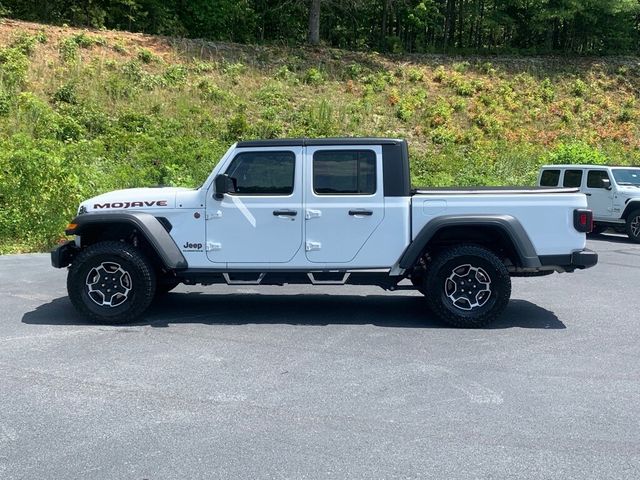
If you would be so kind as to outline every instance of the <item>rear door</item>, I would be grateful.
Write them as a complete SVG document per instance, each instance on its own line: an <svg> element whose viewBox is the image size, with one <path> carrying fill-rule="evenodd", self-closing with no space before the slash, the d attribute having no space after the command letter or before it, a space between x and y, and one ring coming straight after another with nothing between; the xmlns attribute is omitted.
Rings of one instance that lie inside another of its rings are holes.
<svg viewBox="0 0 640 480"><path fill-rule="evenodd" d="M384 196L382 178L382 148L378 146L352 146L326 147L307 147L305 164L309 167L305 176L305 247L307 260L313 263L332 264L342 264L352 262L384 218Z"/></svg>

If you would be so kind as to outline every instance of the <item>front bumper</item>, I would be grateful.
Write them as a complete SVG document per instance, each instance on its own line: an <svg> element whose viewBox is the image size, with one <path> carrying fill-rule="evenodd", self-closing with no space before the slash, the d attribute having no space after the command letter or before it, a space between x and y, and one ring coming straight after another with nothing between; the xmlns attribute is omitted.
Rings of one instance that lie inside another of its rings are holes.
<svg viewBox="0 0 640 480"><path fill-rule="evenodd" d="M53 267L58 268L64 268L71 264L73 259L79 250L76 245L74 241L68 241L51 251L51 263Z"/></svg>
<svg viewBox="0 0 640 480"><path fill-rule="evenodd" d="M585 249L566 255L557 255L539 256L540 262L543 267L554 267L557 269L567 271L573 271L576 269L585 269L590 268L596 265L598 261L598 254L590 249Z"/></svg>

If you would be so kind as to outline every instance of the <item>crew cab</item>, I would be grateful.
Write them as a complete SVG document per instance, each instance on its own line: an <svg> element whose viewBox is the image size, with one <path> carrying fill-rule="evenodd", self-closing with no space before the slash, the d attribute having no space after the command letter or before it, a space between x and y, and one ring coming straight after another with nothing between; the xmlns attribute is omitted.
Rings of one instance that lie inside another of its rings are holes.
<svg viewBox="0 0 640 480"><path fill-rule="evenodd" d="M560 187L577 188L587 196L587 202L594 215L594 233L601 233L610 227L621 233L626 233L633 242L640 243L640 167L622 167L595 165L546 165L541 168L538 179L538 186L554 188Z"/></svg>
<svg viewBox="0 0 640 480"><path fill-rule="evenodd" d="M388 290L416 288L426 296L425 315L429 312L454 326L481 327L496 318L506 308L511 292L511 276L532 276L583 269L596 265L598 255L585 248L585 233L591 230L592 219L585 196L574 189L411 189L407 142L399 139L343 138L245 141L232 145L200 188L148 188L119 190L100 195L83 202L65 233L76 237L52 251L52 265L59 268L68 267L67 289L73 305L88 318L98 322L122 323L134 320L144 312L156 296L180 284L279 285L298 284L331 285L376 285Z"/></svg>

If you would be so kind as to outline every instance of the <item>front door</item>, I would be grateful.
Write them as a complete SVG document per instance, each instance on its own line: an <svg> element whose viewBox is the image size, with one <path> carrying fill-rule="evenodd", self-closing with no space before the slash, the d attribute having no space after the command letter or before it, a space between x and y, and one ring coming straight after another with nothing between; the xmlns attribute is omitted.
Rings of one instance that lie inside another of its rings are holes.
<svg viewBox="0 0 640 480"><path fill-rule="evenodd" d="M345 146L343 147L308 147L306 153L307 172L305 176L305 189L307 193L305 207L305 243L306 257L309 262L328 265L351 263L384 218L384 196L382 184L382 151L380 146Z"/></svg>
<svg viewBox="0 0 640 480"><path fill-rule="evenodd" d="M214 198L213 186L208 194L207 205L207 255L210 261L217 263L277 264L289 262L302 246L303 227L302 196L302 146L273 149L249 148L241 150L221 168L220 173L229 174L236 186L236 192L227 194L220 200Z"/></svg>
<svg viewBox="0 0 640 480"><path fill-rule="evenodd" d="M585 191L588 201L588 205L594 214L594 218L610 218L612 215L613 199L612 189L607 189L603 180L609 180L609 185L611 185L611 180L606 170L590 170L587 175L587 185Z"/></svg>

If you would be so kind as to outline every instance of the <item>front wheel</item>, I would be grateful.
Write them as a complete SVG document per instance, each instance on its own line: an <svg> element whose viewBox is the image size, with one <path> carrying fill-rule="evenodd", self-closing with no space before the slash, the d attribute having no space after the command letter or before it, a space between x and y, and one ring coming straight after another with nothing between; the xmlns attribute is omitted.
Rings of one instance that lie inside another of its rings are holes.
<svg viewBox="0 0 640 480"><path fill-rule="evenodd" d="M503 262L491 251L482 247L473 245L463 245L449 248L437 254L427 267L424 283L424 288L427 295L427 301L432 311L442 320L456 327L475 328L486 326L503 312L509 301L511 293L511 281L509 273Z"/></svg>
<svg viewBox="0 0 640 480"><path fill-rule="evenodd" d="M640 209L631 212L627 218L626 225L626 232L629 238L636 243L640 243Z"/></svg>
<svg viewBox="0 0 640 480"><path fill-rule="evenodd" d="M118 324L130 322L137 318L147 309L154 297L156 285L156 276L153 268L147 259L138 249L124 242L106 241L89 246L74 258L67 277L67 289L71 302L78 311L90 320L97 323Z"/></svg>

